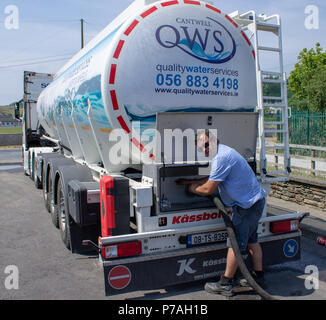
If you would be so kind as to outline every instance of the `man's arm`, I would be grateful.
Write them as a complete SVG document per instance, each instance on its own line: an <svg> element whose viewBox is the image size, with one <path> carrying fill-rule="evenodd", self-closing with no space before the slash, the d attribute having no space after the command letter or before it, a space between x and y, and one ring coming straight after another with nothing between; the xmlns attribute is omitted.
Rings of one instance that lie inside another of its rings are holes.
<svg viewBox="0 0 326 320"><path fill-rule="evenodd" d="M176 180L176 183L180 185L189 185L194 183L201 184L199 185L206 183L208 180L209 176L204 177L199 179L185 179L181 178Z"/></svg>
<svg viewBox="0 0 326 320"><path fill-rule="evenodd" d="M214 181L208 180L203 184L197 182L193 183L189 186L189 192L202 196L208 196L214 193L218 186L220 182L221 181Z"/></svg>

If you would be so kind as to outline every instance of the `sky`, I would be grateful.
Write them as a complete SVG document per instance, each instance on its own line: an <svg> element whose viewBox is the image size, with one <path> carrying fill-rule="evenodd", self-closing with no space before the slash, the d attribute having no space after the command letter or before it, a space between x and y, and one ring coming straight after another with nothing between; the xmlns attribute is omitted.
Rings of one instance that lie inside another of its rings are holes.
<svg viewBox="0 0 326 320"><path fill-rule="evenodd" d="M23 70L48 73L56 73L81 48L80 19L84 19L84 43L86 44L118 15L131 4L134 0L58 0L54 1L46 0L0 0L0 105L7 105L23 98ZM288 76L293 69L300 51L304 48L314 48L317 41L326 49L326 0L233 0L227 1L211 0L214 6L228 14L237 10L241 13L253 10L258 14L263 13L268 15L279 14L282 20L284 69Z"/></svg>

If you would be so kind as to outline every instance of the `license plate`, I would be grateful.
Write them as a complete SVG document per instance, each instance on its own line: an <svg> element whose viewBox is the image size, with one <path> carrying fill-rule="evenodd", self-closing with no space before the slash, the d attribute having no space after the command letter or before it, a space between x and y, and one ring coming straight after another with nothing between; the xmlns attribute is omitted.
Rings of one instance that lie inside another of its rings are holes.
<svg viewBox="0 0 326 320"><path fill-rule="evenodd" d="M188 235L187 238L187 244L190 245L197 245L215 242L219 242L226 241L228 236L228 235L227 231L219 231L215 232L203 233L198 234Z"/></svg>

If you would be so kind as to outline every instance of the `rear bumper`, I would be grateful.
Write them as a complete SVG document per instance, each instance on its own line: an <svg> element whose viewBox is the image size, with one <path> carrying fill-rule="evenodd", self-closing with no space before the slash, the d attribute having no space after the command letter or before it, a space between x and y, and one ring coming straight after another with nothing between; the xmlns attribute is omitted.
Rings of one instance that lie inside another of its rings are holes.
<svg viewBox="0 0 326 320"><path fill-rule="evenodd" d="M109 261L102 261L104 271L105 291L106 295L118 294L133 291L158 289L173 285L191 282L215 277L222 273L225 268L227 248L225 243L221 244L208 245L168 252ZM262 238L260 241L263 251L263 262L264 266L272 265L300 259L300 245L301 231L281 235ZM249 255L246 255L245 263L251 264Z"/></svg>

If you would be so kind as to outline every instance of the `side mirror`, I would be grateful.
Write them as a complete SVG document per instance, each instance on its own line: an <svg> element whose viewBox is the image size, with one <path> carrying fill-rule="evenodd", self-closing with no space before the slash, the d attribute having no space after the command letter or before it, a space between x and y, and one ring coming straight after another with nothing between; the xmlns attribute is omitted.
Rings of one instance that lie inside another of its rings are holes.
<svg viewBox="0 0 326 320"><path fill-rule="evenodd" d="M14 115L15 119L21 120L20 119L20 112L19 112L20 110L18 102L16 105L15 103Z"/></svg>

